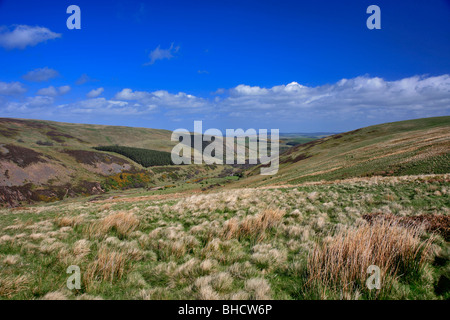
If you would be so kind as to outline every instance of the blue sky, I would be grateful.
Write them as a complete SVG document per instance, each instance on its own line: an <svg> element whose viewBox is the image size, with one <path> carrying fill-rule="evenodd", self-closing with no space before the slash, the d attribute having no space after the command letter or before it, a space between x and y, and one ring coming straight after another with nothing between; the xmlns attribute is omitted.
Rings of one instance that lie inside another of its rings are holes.
<svg viewBox="0 0 450 320"><path fill-rule="evenodd" d="M30 118L72 122L136 126L171 129L182 128L193 129L193 120L204 120L204 128L278 128L282 132L344 131L383 122L450 114L450 1L439 0L421 1L323 1L94 1L36 1L0 0L0 117ZM370 30L366 27L367 7L376 3L381 9L381 30ZM77 4L81 10L81 30L69 30L66 26L67 6Z"/></svg>

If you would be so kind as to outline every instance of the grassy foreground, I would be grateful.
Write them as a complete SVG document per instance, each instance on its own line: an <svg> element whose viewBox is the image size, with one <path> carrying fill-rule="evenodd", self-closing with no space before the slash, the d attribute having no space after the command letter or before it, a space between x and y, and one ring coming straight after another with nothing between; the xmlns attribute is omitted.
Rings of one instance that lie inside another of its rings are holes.
<svg viewBox="0 0 450 320"><path fill-rule="evenodd" d="M296 186L236 189L213 193L152 195L94 201L77 199L23 208L0 209L0 298L5 299L288 299L450 299L448 284L450 273L449 254L450 174L413 176L357 178L334 182L309 183ZM381 290L369 290L365 284L368 265L377 265L381 270ZM71 264L81 268L82 289L69 291L65 284L70 275L65 272Z"/></svg>

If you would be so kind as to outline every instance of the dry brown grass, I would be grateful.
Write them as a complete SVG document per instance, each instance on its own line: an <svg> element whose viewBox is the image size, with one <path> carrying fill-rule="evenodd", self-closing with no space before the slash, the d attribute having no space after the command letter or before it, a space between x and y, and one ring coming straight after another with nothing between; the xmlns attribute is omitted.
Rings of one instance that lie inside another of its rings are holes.
<svg viewBox="0 0 450 320"><path fill-rule="evenodd" d="M445 241L450 241L450 216L445 215L431 214L425 214L410 216L398 216L391 214L373 213L362 215L362 218L371 223L374 221L382 219L388 221L393 221L397 222L402 225L419 225L424 227L427 231L436 233L440 234L444 237Z"/></svg>
<svg viewBox="0 0 450 320"><path fill-rule="evenodd" d="M260 278L254 278L247 280L245 283L245 287L246 291L250 293L250 297L249 298L253 300L267 300L271 299L271 290L270 285L266 279Z"/></svg>
<svg viewBox="0 0 450 320"><path fill-rule="evenodd" d="M139 225L139 219L131 212L122 211L117 213L109 215L102 219L97 222L92 223L85 229L89 237L95 237L107 235L106 234L114 229L119 235L123 237L128 235L136 229Z"/></svg>
<svg viewBox="0 0 450 320"><path fill-rule="evenodd" d="M20 256L18 255L8 255L3 259L3 263L7 265L13 265L17 264L20 260Z"/></svg>
<svg viewBox="0 0 450 320"><path fill-rule="evenodd" d="M57 219L56 222L59 227L73 227L83 222L84 218L83 216L66 216Z"/></svg>
<svg viewBox="0 0 450 320"><path fill-rule="evenodd" d="M112 249L105 246L100 248L98 252L97 259L90 264L87 269L84 275L84 281L88 290L95 281L105 281L112 282L115 280L121 279L123 276L126 268L127 258L125 253L120 251L115 251Z"/></svg>
<svg viewBox="0 0 450 320"><path fill-rule="evenodd" d="M2 278L0 278L0 297L3 297L10 298L15 294L26 289L27 289L29 282L30 282L27 276L23 275L15 277L10 276Z"/></svg>
<svg viewBox="0 0 450 320"><path fill-rule="evenodd" d="M317 245L308 257L308 288L315 288L320 298L326 298L334 294L342 298L358 297L358 290L366 290L365 282L368 277L367 269L371 264L379 267L381 271L381 291L390 289L390 282L393 278L404 276L420 270L430 255L433 238L421 240L423 229L419 226L406 226L390 221L378 221L372 224L367 223L356 227L341 231L321 245Z"/></svg>
<svg viewBox="0 0 450 320"><path fill-rule="evenodd" d="M234 238L239 239L245 237L257 238L258 242L262 240L266 237L266 231L278 225L281 221L285 214L285 210L273 209L267 209L262 212L255 215L249 215L240 221L236 217L225 221L221 234L221 237L226 240Z"/></svg>

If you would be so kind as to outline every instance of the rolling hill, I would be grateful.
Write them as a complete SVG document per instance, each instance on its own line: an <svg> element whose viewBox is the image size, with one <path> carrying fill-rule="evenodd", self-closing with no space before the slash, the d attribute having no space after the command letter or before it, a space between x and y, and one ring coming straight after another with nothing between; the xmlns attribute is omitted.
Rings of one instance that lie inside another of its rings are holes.
<svg viewBox="0 0 450 320"><path fill-rule="evenodd" d="M176 143L170 140L171 131L165 130L116 126L62 123L49 121L0 118L0 204L7 204L11 206L38 201L50 202L80 195L100 194L107 190L140 187L172 188L192 180L196 183L188 187L201 189L199 183L206 177L223 179L238 169L227 166L222 167L197 165L181 166L157 166L170 160L170 152ZM122 151L113 152L114 148ZM151 161L156 161L153 167Z"/></svg>
<svg viewBox="0 0 450 320"><path fill-rule="evenodd" d="M227 166L192 165L151 167L145 168L120 154L98 151L80 141L86 137L64 130L64 124L53 125L64 135L59 143L53 139L41 141L44 145L33 143L35 139L43 139L47 129L31 121L28 125L40 127L14 131L17 136L0 139L1 197L10 196L10 206L29 200L52 201L70 195L100 193L104 191L96 180L111 181L119 185L131 176L139 185L138 177L155 180L167 175L175 184L170 189L113 191L103 195L11 208L0 208L0 298L13 299L253 299L301 300L306 299L404 299L449 299L450 260L449 239L450 233L449 186L450 116L383 124L327 137L295 146L280 156L281 168L276 176L260 176L258 166L246 170L247 178L230 180L227 187L208 188L224 182L213 176L219 173L233 174ZM79 290L68 290L66 269L74 265L79 266L82 273ZM368 268L374 265L380 267L382 287L376 292L367 287ZM211 184L201 190L198 185L206 181ZM120 144L130 137L116 137ZM96 139L114 139L111 135ZM24 178L35 182L24 184ZM50 179L55 172L61 175Z"/></svg>
<svg viewBox="0 0 450 320"><path fill-rule="evenodd" d="M100 151L98 146L122 146L128 151L139 151L141 157L145 150L153 152L169 152L176 143L169 140L172 132L165 130L112 126L62 123L45 121L0 118L0 202L11 206L38 201L57 201L69 196L100 194L107 190L149 186L160 187L170 186L173 192L196 189L206 191L220 187L254 187L272 185L293 185L310 181L333 180L357 177L410 175L431 173L438 174L450 172L450 117L437 117L382 124L330 136L293 146L280 155L280 169L275 176L261 176L259 166L213 166L199 165L169 166L149 166L147 162L136 163L137 158L123 153ZM244 179L227 179L238 174L245 168Z"/></svg>
<svg viewBox="0 0 450 320"><path fill-rule="evenodd" d="M68 196L98 194L104 192L101 183L105 177L119 175L115 183L120 185L141 186L151 181L151 174L139 164L119 154L97 151L92 148L101 145L123 145L161 151L170 151L174 143L170 141L171 131L153 129L62 123L47 121L0 118L0 203L7 203L11 205L16 205L21 202L48 201L58 200Z"/></svg>
<svg viewBox="0 0 450 320"><path fill-rule="evenodd" d="M379 176L395 176L433 173L437 174L450 172L450 117L446 116L389 123L362 128L350 132L338 134L326 137L293 147L280 155L280 168L277 175L269 177L259 175L259 167L252 168L247 172L248 178L238 182L237 186L258 186L279 184L297 184L309 181L332 180L356 177Z"/></svg>

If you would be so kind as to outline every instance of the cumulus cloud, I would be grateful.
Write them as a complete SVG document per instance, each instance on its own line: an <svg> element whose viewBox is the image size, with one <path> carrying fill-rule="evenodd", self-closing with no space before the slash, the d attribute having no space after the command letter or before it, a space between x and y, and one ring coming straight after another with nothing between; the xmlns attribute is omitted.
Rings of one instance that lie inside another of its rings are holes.
<svg viewBox="0 0 450 320"><path fill-rule="evenodd" d="M27 97L23 102L10 101L5 104L3 112L7 113L20 114L25 114L29 113L33 111L41 110L44 108L49 108L53 106L54 101L53 97L45 96L36 96L32 97Z"/></svg>
<svg viewBox="0 0 450 320"><path fill-rule="evenodd" d="M89 92L86 96L89 98L96 98L102 94L104 90L104 88L103 87L99 87L101 88L94 89Z"/></svg>
<svg viewBox="0 0 450 320"><path fill-rule="evenodd" d="M63 95L67 93L71 90L71 87L67 85L59 87L59 89L58 89L60 94Z"/></svg>
<svg viewBox="0 0 450 320"><path fill-rule="evenodd" d="M9 28L5 26L0 27L0 46L1 46L7 49L24 49L28 46L34 46L39 43L44 42L48 40L55 39L61 37L61 34L53 32L47 28L43 27L36 26L20 25L15 25Z"/></svg>
<svg viewBox="0 0 450 320"><path fill-rule="evenodd" d="M54 97L58 95L63 95L67 93L71 90L71 87L67 85L66 86L62 86L58 88L51 86L47 88L43 88L39 90L38 90L37 94L43 96L49 96Z"/></svg>
<svg viewBox="0 0 450 320"><path fill-rule="evenodd" d="M124 101L110 100L103 98L94 98L85 100L75 103L68 104L57 106L61 111L68 112L75 114L86 114L107 115L136 116L150 113L156 106L144 106L138 103L132 103Z"/></svg>
<svg viewBox="0 0 450 320"><path fill-rule="evenodd" d="M0 81L0 95L15 95L24 93L26 90L20 82L11 82L9 83Z"/></svg>
<svg viewBox="0 0 450 320"><path fill-rule="evenodd" d="M208 100L182 92L176 94L172 94L164 90L160 90L151 92L143 91L134 91L130 88L126 88L115 95L115 99L125 101L135 101L143 105L159 107L171 109L183 109L187 112L198 111L205 111L209 106Z"/></svg>
<svg viewBox="0 0 450 320"><path fill-rule="evenodd" d="M170 47L167 49L161 49L159 44L157 48L150 52L149 57L150 59L151 60L143 65L153 65L157 60L170 59L174 57L173 54L178 52L180 47L179 46L175 47L173 42Z"/></svg>
<svg viewBox="0 0 450 320"><path fill-rule="evenodd" d="M40 68L30 71L26 74L22 78L28 81L38 82L49 81L47 80L57 77L59 74L57 70L51 69L47 67L43 67L45 68Z"/></svg>
<svg viewBox="0 0 450 320"><path fill-rule="evenodd" d="M169 119L188 119L187 115L191 115L199 119L216 119L238 126L257 127L274 125L282 129L287 124L292 124L289 130L299 130L306 127L310 130L331 131L354 128L362 124L371 124L413 118L450 115L450 75L445 74L440 76L416 76L390 81L377 77L362 76L350 79L343 79L335 83L318 86L308 86L293 82L266 88L242 84L227 90L221 89L212 97L203 98L183 92L173 93L164 90L152 91L141 91L125 88L115 94L114 98L108 99L95 96L101 88L95 89L89 99L49 108L55 112L60 112L65 115L75 114L137 116L160 112ZM12 104L17 112L38 105L53 105L52 95L47 94L32 100L28 99L24 102L19 102ZM12 87L18 92L24 91L20 84L10 85L7 90L5 83L0 83L0 92L13 92Z"/></svg>
<svg viewBox="0 0 450 320"><path fill-rule="evenodd" d="M257 86L240 85L229 90L229 96L221 99L219 104L223 112L235 113L239 109L239 116L251 114L255 116L261 115L265 117L272 114L279 118L287 118L295 116L304 117L308 116L350 118L357 116L366 117L378 117L390 114L399 116L406 115L429 116L448 112L450 108L450 75L432 77L416 76L394 81L387 81L381 78L364 76L348 79L343 79L334 84L312 87L304 86L295 82L284 85L275 86L270 88L261 88Z"/></svg>

